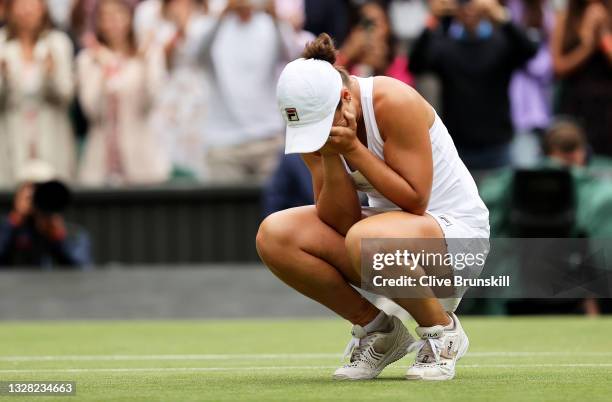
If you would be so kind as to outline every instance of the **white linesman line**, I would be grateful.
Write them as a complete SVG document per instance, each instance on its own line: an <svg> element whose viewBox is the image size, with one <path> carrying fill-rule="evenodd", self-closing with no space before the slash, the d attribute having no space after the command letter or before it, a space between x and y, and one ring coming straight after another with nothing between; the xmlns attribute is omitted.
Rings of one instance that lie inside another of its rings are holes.
<svg viewBox="0 0 612 402"><path fill-rule="evenodd" d="M323 358L328 358L332 359L341 358L342 354L326 353L288 353L286 354L170 354L148 355L30 355L8 356L0 356L0 362L72 361L143 361L170 360L174 361L189 360L267 360L284 359L303 360ZM582 352L578 351L574 352L567 351L553 352L490 351L492 352L468 352L467 357L537 357L606 356L612 356L612 352Z"/></svg>
<svg viewBox="0 0 612 402"><path fill-rule="evenodd" d="M256 360L293 359L338 358L342 355L331 353L304 353L302 354L173 354L151 355L40 355L0 356L0 361L11 362L44 361L138 361L173 360L177 361L182 360L248 360L246 359ZM567 356L583 355L601 356L612 355L612 352L497 352L472 352L466 356L479 357L506 357Z"/></svg>
<svg viewBox="0 0 612 402"><path fill-rule="evenodd" d="M0 374L26 374L49 373L128 373L151 372L229 372L252 371L276 371L299 370L330 370L338 367L336 366L253 366L251 367L196 367L174 368L80 368L58 369L14 369L0 370ZM468 368L510 368L512 369L521 368L608 368L612 369L612 363L573 363L571 364L473 364L461 365L461 369Z"/></svg>

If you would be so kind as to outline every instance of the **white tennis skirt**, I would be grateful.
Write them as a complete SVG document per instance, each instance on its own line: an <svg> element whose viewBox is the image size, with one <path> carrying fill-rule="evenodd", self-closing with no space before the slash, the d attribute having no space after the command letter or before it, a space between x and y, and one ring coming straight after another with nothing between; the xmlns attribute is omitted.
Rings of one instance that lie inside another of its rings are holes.
<svg viewBox="0 0 612 402"><path fill-rule="evenodd" d="M474 227L467 224L461 220L449 214L442 214L426 211L427 214L434 218L441 228L444 234L446 240L448 253L453 254L481 252L488 255L490 249L489 240L490 231L488 227ZM382 213L401 210L397 208L388 208L362 207L362 214L367 217L377 215ZM453 313L457 308L462 298L441 298L439 300L445 310ZM484 265L474 269L482 271Z"/></svg>

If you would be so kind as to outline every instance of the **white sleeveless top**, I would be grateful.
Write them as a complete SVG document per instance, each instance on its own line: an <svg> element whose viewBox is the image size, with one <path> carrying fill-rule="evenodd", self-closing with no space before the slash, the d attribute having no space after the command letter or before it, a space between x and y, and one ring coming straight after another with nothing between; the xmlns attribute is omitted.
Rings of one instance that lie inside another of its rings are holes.
<svg viewBox="0 0 612 402"><path fill-rule="evenodd" d="M442 214L451 216L474 228L489 228L488 210L479 195L475 182L459 156L447 129L435 111L435 120L429 131L432 146L433 164L433 181L431 193L427 209L428 213L436 215ZM361 99L363 114L367 136L368 149L378 157L384 161L383 142L376 121L373 103L373 91L374 77L366 78L353 77L358 81L361 92ZM351 171L345 163L357 190L367 193L370 207L384 209L398 209L399 207L380 194L359 171Z"/></svg>

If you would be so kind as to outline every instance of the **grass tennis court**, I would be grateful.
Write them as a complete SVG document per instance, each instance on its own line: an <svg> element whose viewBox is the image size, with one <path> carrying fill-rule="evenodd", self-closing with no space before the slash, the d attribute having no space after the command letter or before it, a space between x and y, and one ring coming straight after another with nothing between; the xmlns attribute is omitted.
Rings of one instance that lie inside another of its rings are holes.
<svg viewBox="0 0 612 402"><path fill-rule="evenodd" d="M365 382L336 382L331 380L331 373L340 363L340 354L349 338L349 326L344 322L333 320L305 320L177 321L7 322L0 324L0 380L77 381L77 397L38 397L34 400L99 401L213 401L236 400L283 401L297 400L398 401L609 401L612 394L612 319L564 318L464 318L462 322L471 340L470 353L460 362L455 380L442 383L407 382L401 378L410 361L408 357L387 368L377 380ZM2 401L26 400L28 397L0 397Z"/></svg>

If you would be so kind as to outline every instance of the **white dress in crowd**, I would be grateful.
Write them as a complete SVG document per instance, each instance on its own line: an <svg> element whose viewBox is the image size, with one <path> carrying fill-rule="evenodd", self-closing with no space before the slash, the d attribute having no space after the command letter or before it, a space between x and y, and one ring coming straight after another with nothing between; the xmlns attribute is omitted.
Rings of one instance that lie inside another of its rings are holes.
<svg viewBox="0 0 612 402"><path fill-rule="evenodd" d="M20 44L18 40L7 37L7 33L4 29L0 31L0 62L5 72L0 76L0 185L13 186L16 180L32 160L44 161L53 168L59 178L70 181L75 177L76 147L68 110L74 94L73 61L73 47L67 35L59 31L51 30L42 33L34 47L33 61L26 61ZM53 67L48 74L47 61L51 56Z"/></svg>
<svg viewBox="0 0 612 402"><path fill-rule="evenodd" d="M154 99L163 77L161 55L153 52L145 56L137 55L130 57L119 56L105 49L100 53L87 48L77 56L77 65L80 103L89 122L89 131L85 144L81 161L80 180L83 185L124 185L153 184L166 181L169 177L171 167L167 154L157 139L148 128L148 119Z"/></svg>
<svg viewBox="0 0 612 402"><path fill-rule="evenodd" d="M168 153L173 166L181 172L202 180L207 178L206 163L206 136L204 130L207 116L209 91L204 69L197 57L201 39L207 30L211 29L214 23L213 19L201 13L194 12L186 28L185 37L174 51L171 69L164 68L165 76L157 94L149 122L153 133L160 141ZM173 23L163 18L160 0L148 0L141 3L136 10L135 21L136 33L142 46L149 51L160 51L176 34L176 28Z"/></svg>

